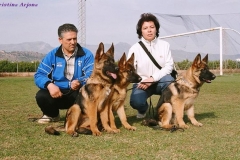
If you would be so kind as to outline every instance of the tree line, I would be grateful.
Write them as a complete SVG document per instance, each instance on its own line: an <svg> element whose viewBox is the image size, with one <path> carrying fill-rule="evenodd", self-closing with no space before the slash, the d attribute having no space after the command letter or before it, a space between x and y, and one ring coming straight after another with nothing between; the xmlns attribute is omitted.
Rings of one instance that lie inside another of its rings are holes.
<svg viewBox="0 0 240 160"><path fill-rule="evenodd" d="M1 61L0 62L0 72L35 72L40 62L38 61L28 62L24 61L20 62L12 62L7 60L3 60ZM223 62L223 69L240 69L240 61L226 60L224 61ZM175 62L176 69L179 70L186 70L192 63L193 62L188 60L184 60L180 62ZM218 70L220 67L220 61L210 61L209 60L208 65L211 70Z"/></svg>
<svg viewBox="0 0 240 160"><path fill-rule="evenodd" d="M24 61L20 62L12 62L7 60L3 60L1 61L0 62L0 72L35 72L40 62L38 61L28 62Z"/></svg>

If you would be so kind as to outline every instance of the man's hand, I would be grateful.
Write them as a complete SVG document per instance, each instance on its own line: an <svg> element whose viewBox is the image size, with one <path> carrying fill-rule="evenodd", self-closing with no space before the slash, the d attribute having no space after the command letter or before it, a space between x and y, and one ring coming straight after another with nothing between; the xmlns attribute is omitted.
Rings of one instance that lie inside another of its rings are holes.
<svg viewBox="0 0 240 160"><path fill-rule="evenodd" d="M80 82L77 80L73 80L71 83L71 89L74 90L78 90L80 87Z"/></svg>
<svg viewBox="0 0 240 160"><path fill-rule="evenodd" d="M58 98L62 97L62 93L59 88L59 87L52 83L49 83L47 87L47 88L49 91L50 95L54 98Z"/></svg>
<svg viewBox="0 0 240 160"><path fill-rule="evenodd" d="M154 83L151 82L154 82L154 79L151 77L148 78L139 83L137 87L141 89L145 90ZM150 83L147 83L148 82Z"/></svg>

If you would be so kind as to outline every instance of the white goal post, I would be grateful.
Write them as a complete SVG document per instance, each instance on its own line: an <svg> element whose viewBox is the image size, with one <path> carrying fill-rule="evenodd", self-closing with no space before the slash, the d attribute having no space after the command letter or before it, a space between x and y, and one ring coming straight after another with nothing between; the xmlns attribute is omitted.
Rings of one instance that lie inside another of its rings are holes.
<svg viewBox="0 0 240 160"><path fill-rule="evenodd" d="M240 33L239 32L235 30L230 28L216 27L215 28L211 28L202 30L195 31L182 33L173 35L158 37L161 39L163 39L175 37L185 36L187 35L199 33L206 32L210 31L219 30L219 48L220 54L219 52L220 58L220 75L223 75L223 30L231 30L239 34L240 36Z"/></svg>

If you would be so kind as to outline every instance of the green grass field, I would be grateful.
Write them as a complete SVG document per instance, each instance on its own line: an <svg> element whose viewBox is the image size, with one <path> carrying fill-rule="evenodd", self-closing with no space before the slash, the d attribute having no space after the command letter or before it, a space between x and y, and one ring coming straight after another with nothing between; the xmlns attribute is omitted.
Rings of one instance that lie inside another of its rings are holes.
<svg viewBox="0 0 240 160"><path fill-rule="evenodd" d="M99 160L129 159L134 160L153 160L155 159L168 160L235 160L240 159L240 127L239 123L240 115L240 74L233 74L229 75L219 76L210 84L204 84L196 101L195 106L196 119L203 123L203 127L193 127L185 117L185 121L191 126L183 132L178 131L171 133L169 131L157 130L141 125L141 120L135 119L136 111L129 106L129 99L126 100L126 113L130 123L137 127L137 131L127 131L120 125L118 117L116 117L117 126L122 130L119 134L111 134L103 133L102 136L97 137L89 135L83 135L73 138L63 132L60 136L53 136L49 135L44 132L44 125L28 121L28 117L41 117L41 112L35 101L35 94L38 89L35 85L32 77L22 78L14 78L0 77L0 120L1 124L0 141L0 159L9 160L19 159L24 160L56 160L86 160L90 159ZM53 124L57 126L63 124L66 110L61 110L61 122ZM155 105L158 97L153 96L152 100Z"/></svg>

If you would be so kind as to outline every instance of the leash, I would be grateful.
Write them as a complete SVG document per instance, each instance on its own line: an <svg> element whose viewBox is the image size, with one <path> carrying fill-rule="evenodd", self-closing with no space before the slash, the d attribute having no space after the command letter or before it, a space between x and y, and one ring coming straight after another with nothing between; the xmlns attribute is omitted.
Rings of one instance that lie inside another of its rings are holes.
<svg viewBox="0 0 240 160"><path fill-rule="evenodd" d="M68 91L68 92L62 94L63 96L66 95L70 94L73 90L70 88Z"/></svg>
<svg viewBox="0 0 240 160"><path fill-rule="evenodd" d="M154 118L154 108L152 103L151 96L149 98L149 112L150 118ZM151 109L152 111L152 116L151 113Z"/></svg>

